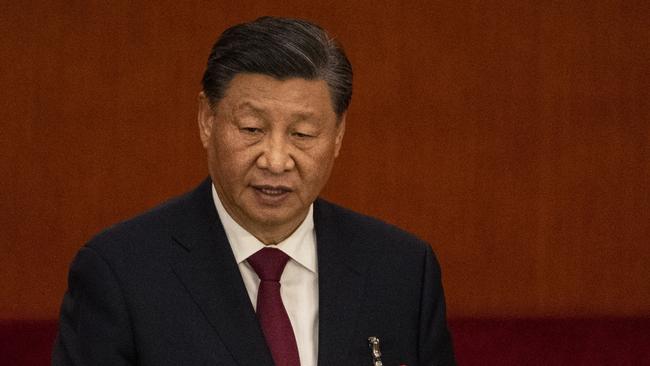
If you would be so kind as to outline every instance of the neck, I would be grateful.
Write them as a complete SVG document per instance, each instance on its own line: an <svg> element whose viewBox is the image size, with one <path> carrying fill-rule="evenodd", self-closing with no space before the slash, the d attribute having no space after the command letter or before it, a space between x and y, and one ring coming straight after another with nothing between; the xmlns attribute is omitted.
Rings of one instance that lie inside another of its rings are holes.
<svg viewBox="0 0 650 366"><path fill-rule="evenodd" d="M281 242L293 234L302 223L306 217L306 213L298 220L284 224L275 224L271 223L263 225L250 224L241 222L233 217L237 223L263 243L266 245L274 245Z"/></svg>
<svg viewBox="0 0 650 366"><path fill-rule="evenodd" d="M294 233L303 222L309 213L309 209L297 216L292 218L288 221L264 221L256 220L248 216L243 212L238 209L236 205L231 205L227 200L223 200L221 195L218 194L218 190L214 189L217 194L218 206L225 210L226 214L240 226L249 233L266 245L272 245L280 243Z"/></svg>

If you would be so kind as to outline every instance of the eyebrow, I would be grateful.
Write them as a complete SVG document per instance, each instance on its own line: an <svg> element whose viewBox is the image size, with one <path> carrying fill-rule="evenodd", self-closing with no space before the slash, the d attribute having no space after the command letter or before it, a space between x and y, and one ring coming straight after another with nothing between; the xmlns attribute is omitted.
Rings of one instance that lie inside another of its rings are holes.
<svg viewBox="0 0 650 366"><path fill-rule="evenodd" d="M266 111L263 109L254 106L254 105L247 101L243 102L243 103L236 105L233 112L237 113L236 112L247 109L252 110L255 114L264 116L267 115Z"/></svg>
<svg viewBox="0 0 650 366"><path fill-rule="evenodd" d="M249 109L257 115L264 117L269 116L265 109L257 107L249 101L244 101L236 106L234 112ZM298 122L308 120L314 116L314 112L310 111L306 111L304 112L297 112L292 114L292 122Z"/></svg>

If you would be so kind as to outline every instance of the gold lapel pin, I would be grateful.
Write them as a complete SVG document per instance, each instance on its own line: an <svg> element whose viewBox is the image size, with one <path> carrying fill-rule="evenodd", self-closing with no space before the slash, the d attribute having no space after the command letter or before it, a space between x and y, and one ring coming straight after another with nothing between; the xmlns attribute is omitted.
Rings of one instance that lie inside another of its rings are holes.
<svg viewBox="0 0 650 366"><path fill-rule="evenodd" d="M373 361L373 366L383 366L381 359L380 341L378 337L374 336L372 336L368 338L369 349L370 348Z"/></svg>

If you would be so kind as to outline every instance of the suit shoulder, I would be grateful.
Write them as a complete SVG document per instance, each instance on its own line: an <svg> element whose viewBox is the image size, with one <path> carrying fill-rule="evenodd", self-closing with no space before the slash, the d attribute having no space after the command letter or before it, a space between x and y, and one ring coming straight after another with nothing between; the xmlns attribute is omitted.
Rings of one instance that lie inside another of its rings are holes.
<svg viewBox="0 0 650 366"><path fill-rule="evenodd" d="M113 225L103 230L90 239L85 246L93 249L104 255L111 255L111 253L129 251L136 249L136 245L143 248L170 239L171 235L170 229L182 221L188 221L187 212L191 210L196 201L194 196L197 192L193 191L170 199L161 204L133 217Z"/></svg>
<svg viewBox="0 0 650 366"><path fill-rule="evenodd" d="M381 246L389 250L399 247L403 250L412 250L420 253L424 250L431 250L430 244L415 235L400 228L377 218L360 213L319 198L316 203L316 209L318 214L328 218L334 222L334 226L342 235L364 242L371 243L374 247Z"/></svg>

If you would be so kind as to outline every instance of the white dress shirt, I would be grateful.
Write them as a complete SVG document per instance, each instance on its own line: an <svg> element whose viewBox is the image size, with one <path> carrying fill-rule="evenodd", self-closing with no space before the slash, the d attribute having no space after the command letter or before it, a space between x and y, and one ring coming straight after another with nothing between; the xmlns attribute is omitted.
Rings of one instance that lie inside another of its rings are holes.
<svg viewBox="0 0 650 366"><path fill-rule="evenodd" d="M246 259L261 249L267 247L273 247L281 250L290 257L280 279L282 300L293 328L297 344L301 366L316 366L318 351L318 276L316 240L313 217L313 205L310 206L307 216L298 228L287 238L276 245L265 245L239 225L228 213L223 206L213 184L212 193L217 211L232 249L252 305L256 308L258 290L260 281L256 273Z"/></svg>

